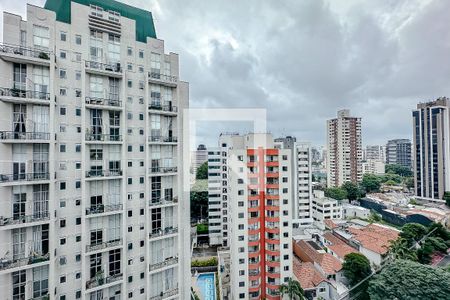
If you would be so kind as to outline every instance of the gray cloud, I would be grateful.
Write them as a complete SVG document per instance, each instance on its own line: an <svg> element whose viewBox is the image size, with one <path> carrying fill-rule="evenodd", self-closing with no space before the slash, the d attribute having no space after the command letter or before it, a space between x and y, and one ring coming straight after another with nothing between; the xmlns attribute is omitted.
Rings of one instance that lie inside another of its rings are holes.
<svg viewBox="0 0 450 300"><path fill-rule="evenodd" d="M386 0L380 1L337 0L269 1L252 0L240 1L218 0L214 1L192 0L187 3L181 0L130 0L124 2L151 10L155 18L158 36L165 40L167 49L180 54L182 79L190 82L191 107L264 107L268 109L269 129L275 134L294 134L300 139L320 144L325 143L325 120L336 115L336 110L345 107L352 108L353 114L363 117L363 143L383 143L390 138L411 137L411 111L419 101L431 100L441 95L450 95L448 81L450 70L447 57L450 52L450 32L448 28L447 13L450 9L450 2L443 0ZM0 9L24 14L25 2L0 1ZM222 124L217 128L200 131L213 136L228 126ZM27 1L42 5L43 0Z"/></svg>

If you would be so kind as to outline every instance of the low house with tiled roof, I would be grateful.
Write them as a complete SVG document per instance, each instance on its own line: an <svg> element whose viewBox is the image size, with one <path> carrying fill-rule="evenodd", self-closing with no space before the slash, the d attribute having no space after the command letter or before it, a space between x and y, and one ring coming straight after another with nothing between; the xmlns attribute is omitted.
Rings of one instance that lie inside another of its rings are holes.
<svg viewBox="0 0 450 300"><path fill-rule="evenodd" d="M333 286L326 278L322 273L317 270L313 263L309 262L301 262L298 258L294 256L293 263L293 274L296 279L300 284L305 293L305 297L308 299L318 299L319 297L326 300L330 300L335 298L336 292L335 288Z"/></svg>
<svg viewBox="0 0 450 300"><path fill-rule="evenodd" d="M350 246L343 241L332 233L333 232L325 232L322 236L324 246L329 250L328 252L338 259L342 262L343 262L346 255L352 253L356 253L360 252L356 249Z"/></svg>
<svg viewBox="0 0 450 300"><path fill-rule="evenodd" d="M393 228L378 224L371 224L362 228L350 227L347 228L347 233L349 233L351 237L350 240L351 243L355 244L359 251L361 253L367 257L371 263L377 266L381 265L384 259L387 254L389 247L392 241L396 240L399 236L400 231Z"/></svg>

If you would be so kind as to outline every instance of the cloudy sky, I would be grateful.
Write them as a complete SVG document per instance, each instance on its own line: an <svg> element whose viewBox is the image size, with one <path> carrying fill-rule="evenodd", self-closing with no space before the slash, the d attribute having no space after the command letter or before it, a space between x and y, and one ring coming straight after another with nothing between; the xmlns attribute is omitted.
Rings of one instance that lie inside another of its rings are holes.
<svg viewBox="0 0 450 300"><path fill-rule="evenodd" d="M311 141L315 144L325 144L325 121L334 116L339 108L350 108L355 115L363 118L363 144L384 144L389 138L409 138L411 134L411 111L417 103L443 96L450 96L450 37L449 22L450 0L379 0L375 1L351 0L244 0L121 0L126 3L147 9L153 12L158 37L165 40L167 51L180 53L181 78L190 82L190 103L191 107L236 108L267 108L269 130L275 135L295 135L298 139ZM24 15L26 2L43 6L44 0L0 0L0 9ZM235 124L205 127L198 129L206 137L217 136L219 131L237 128Z"/></svg>

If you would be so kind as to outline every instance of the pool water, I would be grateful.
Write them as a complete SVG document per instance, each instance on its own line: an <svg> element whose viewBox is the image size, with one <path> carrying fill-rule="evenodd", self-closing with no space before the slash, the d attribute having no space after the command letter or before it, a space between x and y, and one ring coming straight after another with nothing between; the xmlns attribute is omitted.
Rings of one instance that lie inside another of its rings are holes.
<svg viewBox="0 0 450 300"><path fill-rule="evenodd" d="M205 273L198 275L197 282L198 289L200 290L201 295L199 295L202 300L216 300L215 281L215 274L213 273Z"/></svg>

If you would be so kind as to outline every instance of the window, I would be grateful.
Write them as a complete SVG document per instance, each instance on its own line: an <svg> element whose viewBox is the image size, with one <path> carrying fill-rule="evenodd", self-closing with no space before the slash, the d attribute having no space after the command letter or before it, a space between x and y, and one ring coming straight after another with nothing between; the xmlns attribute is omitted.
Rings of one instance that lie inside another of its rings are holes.
<svg viewBox="0 0 450 300"><path fill-rule="evenodd" d="M133 69L133 65L130 63L127 64L127 69L128 71L132 71Z"/></svg>
<svg viewBox="0 0 450 300"><path fill-rule="evenodd" d="M49 28L36 25L34 25L33 28L33 42L35 47L48 49L49 47L49 36L50 36L49 32Z"/></svg>
<svg viewBox="0 0 450 300"><path fill-rule="evenodd" d="M75 151L77 152L81 152L81 144L76 144L75 147Z"/></svg>
<svg viewBox="0 0 450 300"><path fill-rule="evenodd" d="M82 57L81 53L74 53L75 57L75 59L77 62L81 62Z"/></svg>
<svg viewBox="0 0 450 300"><path fill-rule="evenodd" d="M60 152L62 153L66 152L66 145L64 144L60 144Z"/></svg>
<svg viewBox="0 0 450 300"><path fill-rule="evenodd" d="M132 88L132 80L128 80L128 84L127 82L128 88Z"/></svg>
<svg viewBox="0 0 450 300"><path fill-rule="evenodd" d="M33 268L33 296L34 298L38 298L47 295L48 291L48 279L49 273L48 266L40 266L42 267L37 267ZM26 269L22 272L26 273Z"/></svg>
<svg viewBox="0 0 450 300"><path fill-rule="evenodd" d="M59 77L62 79L66 79L67 77L67 73L65 69L60 69L59 72Z"/></svg>
<svg viewBox="0 0 450 300"><path fill-rule="evenodd" d="M67 52L63 50L61 50L60 53L60 58L62 59L66 59L67 57Z"/></svg>
<svg viewBox="0 0 450 300"><path fill-rule="evenodd" d="M67 94L67 90L64 88L60 88L60 96L66 96Z"/></svg>
<svg viewBox="0 0 450 300"><path fill-rule="evenodd" d="M76 45L81 45L82 41L81 35L75 35L75 41Z"/></svg>
<svg viewBox="0 0 450 300"><path fill-rule="evenodd" d="M81 71L75 71L75 76L76 80L81 80Z"/></svg>
<svg viewBox="0 0 450 300"><path fill-rule="evenodd" d="M144 58L144 51L143 50L139 50L139 58Z"/></svg>
<svg viewBox="0 0 450 300"><path fill-rule="evenodd" d="M66 182L60 182L60 190L65 190L66 188Z"/></svg>
<svg viewBox="0 0 450 300"><path fill-rule="evenodd" d="M65 283L66 281L66 276L61 276L60 279L60 283Z"/></svg>
<svg viewBox="0 0 450 300"><path fill-rule="evenodd" d="M128 56L132 56L133 52L133 49L130 47L128 47L127 52Z"/></svg>
<svg viewBox="0 0 450 300"><path fill-rule="evenodd" d="M66 220L65 219L61 219L60 222L60 228L65 228L66 226Z"/></svg>
<svg viewBox="0 0 450 300"><path fill-rule="evenodd" d="M63 40L65 42L67 39L67 33L66 32L62 32L61 30L60 34L60 38L62 42Z"/></svg>

